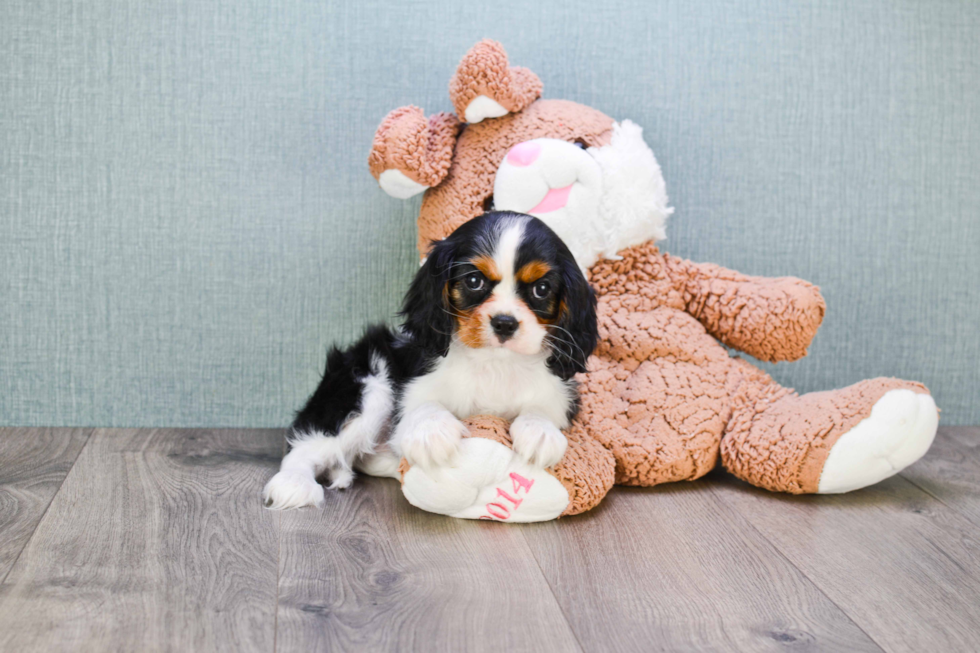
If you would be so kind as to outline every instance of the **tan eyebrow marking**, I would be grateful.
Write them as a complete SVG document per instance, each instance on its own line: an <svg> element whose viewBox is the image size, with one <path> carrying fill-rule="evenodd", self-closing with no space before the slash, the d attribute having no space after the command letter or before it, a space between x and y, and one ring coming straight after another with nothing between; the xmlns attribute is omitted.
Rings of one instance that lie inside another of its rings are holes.
<svg viewBox="0 0 980 653"><path fill-rule="evenodd" d="M542 261L533 261L521 267L516 276L519 281L523 283L532 283L551 271L551 267L546 263Z"/></svg>
<svg viewBox="0 0 980 653"><path fill-rule="evenodd" d="M495 262L492 258L485 256L480 256L473 259L471 262L481 273L491 281L498 282L502 279Z"/></svg>

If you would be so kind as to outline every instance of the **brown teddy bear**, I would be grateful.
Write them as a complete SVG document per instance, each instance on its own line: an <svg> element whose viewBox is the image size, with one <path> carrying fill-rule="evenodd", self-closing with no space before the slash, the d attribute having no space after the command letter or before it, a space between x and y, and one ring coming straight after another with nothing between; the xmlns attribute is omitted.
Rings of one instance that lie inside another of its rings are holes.
<svg viewBox="0 0 980 653"><path fill-rule="evenodd" d="M473 416L455 464L435 471L409 467L404 461L397 473L367 468L363 471L400 476L407 500L426 510L460 517L535 522L594 508L614 484L640 486L700 478L720 462L734 475L758 487L788 493L838 493L866 487L898 472L925 454L935 435L939 413L927 389L919 383L883 378L864 381L840 390L798 395L744 360L729 355L723 344L765 361L792 361L803 357L824 315L825 303L817 287L799 279L750 277L712 264L693 263L658 251L669 209L661 171L638 126L569 101L539 99L543 85L531 70L510 66L503 47L489 39L475 45L462 60L448 88L457 115L442 113L426 119L420 108L404 107L391 112L377 130L368 165L385 192L402 199L425 191L418 220L418 248L423 258L432 243L490 208L528 213L546 221L566 242L597 292L600 343L580 381L581 411L567 434L569 445L564 459L551 470L532 469L511 453L507 422L493 416Z"/></svg>

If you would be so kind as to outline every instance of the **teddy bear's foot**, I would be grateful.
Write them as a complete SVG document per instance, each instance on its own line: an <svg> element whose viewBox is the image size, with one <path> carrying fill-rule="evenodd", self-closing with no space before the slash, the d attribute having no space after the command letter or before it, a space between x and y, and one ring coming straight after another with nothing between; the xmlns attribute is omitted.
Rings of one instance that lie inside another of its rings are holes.
<svg viewBox="0 0 980 653"><path fill-rule="evenodd" d="M470 437L462 441L452 465L426 469L421 466L413 466L406 471L403 478L403 494L411 504L426 511L467 519L481 519L512 522L532 522L550 520L559 517L569 504L569 494L560 481L545 469L527 464L506 445L481 437Z"/></svg>
<svg viewBox="0 0 980 653"><path fill-rule="evenodd" d="M797 395L773 382L768 375L744 376L744 399L736 404L721 446L722 464L733 474L754 485L774 491L798 494L847 492L876 483L900 471L920 458L932 443L938 424L938 410L927 389L921 384L897 379L881 378L866 380L838 390Z"/></svg>
<svg viewBox="0 0 980 653"><path fill-rule="evenodd" d="M877 483L897 473L921 458L930 447L937 431L938 414L935 402L930 395L916 393L909 389L894 389L884 394L874 405L869 416L841 436L831 449L820 477L818 493L827 494L848 492Z"/></svg>
<svg viewBox="0 0 980 653"><path fill-rule="evenodd" d="M411 466L403 459L400 466L403 494L412 505L428 511L463 518L515 522L537 522L588 511L599 503L613 485L615 461L611 453L595 440L585 435L580 424L576 423L566 432L567 446L560 461L552 467L544 469L538 464L528 464L513 448L509 424L500 418L488 416L476 416L463 421L469 433L459 444L457 455L451 463L433 467ZM391 466L379 465L372 473Z"/></svg>

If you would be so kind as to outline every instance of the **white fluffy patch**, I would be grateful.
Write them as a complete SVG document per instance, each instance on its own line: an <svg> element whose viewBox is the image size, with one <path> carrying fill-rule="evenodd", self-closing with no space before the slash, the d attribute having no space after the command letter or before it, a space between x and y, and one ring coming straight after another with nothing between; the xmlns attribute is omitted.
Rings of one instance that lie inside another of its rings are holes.
<svg viewBox="0 0 980 653"><path fill-rule="evenodd" d="M555 519L568 507L569 499L566 489L556 478L543 469L526 464L505 445L482 438L469 438L462 440L453 466L429 470L413 466L404 475L403 492L410 504L427 511L459 518L515 522L535 522Z"/></svg>
<svg viewBox="0 0 980 653"><path fill-rule="evenodd" d="M562 457L566 443L560 430L568 425L567 410L572 399L570 387L546 368L547 351L531 356L500 347L472 348L454 341L446 357L440 359L430 373L412 380L405 388L402 401L404 416L397 427L391 445L396 454L402 454L412 465L421 464L429 468L452 461L453 467L460 440L467 428L458 420L474 415L489 414L512 420L528 415L522 423L528 427L521 432L523 452L540 467L552 464Z"/></svg>
<svg viewBox="0 0 980 653"><path fill-rule="evenodd" d="M817 493L828 494L848 492L874 484L899 472L922 457L932 444L938 425L938 412L931 395L916 393L908 389L896 389L888 392L875 403L869 416L839 438L832 449L823 467Z"/></svg>
<svg viewBox="0 0 980 653"><path fill-rule="evenodd" d="M458 444L467 432L466 426L437 402L425 402L411 410L407 410L396 428L392 444L406 459L411 465L419 465L429 468L449 463L455 456Z"/></svg>
<svg viewBox="0 0 980 653"><path fill-rule="evenodd" d="M494 261L503 276L502 280L495 289L495 293L500 290L512 295L516 294L516 281L514 276L517 253L523 237L527 218L520 218L501 222L501 230L494 254Z"/></svg>
<svg viewBox="0 0 980 653"><path fill-rule="evenodd" d="M471 348L454 341L445 357L438 360L435 367L430 373L412 380L405 388L402 400L406 415L426 402L435 402L460 419L479 414L495 415L512 421L523 413L536 413L548 419L560 429L568 425L566 412L572 399L569 387L546 368L547 352L531 355L522 354L503 348Z"/></svg>
<svg viewBox="0 0 980 653"><path fill-rule="evenodd" d="M373 357L371 361L372 373L365 378L359 410L355 412L336 436L317 432L295 434L290 440L291 450L283 459L280 470L266 485L263 491L263 499L267 507L274 509L289 509L313 505L320 506L324 499L323 489L315 479L326 471L331 481L330 489L346 489L354 480L353 463L360 458L374 453L378 438L391 416L394 406L394 397L386 362L381 357Z"/></svg>
<svg viewBox="0 0 980 653"><path fill-rule="evenodd" d="M599 203L597 224L601 238L589 247L588 243L577 244L579 252L574 251L580 264L588 268L600 257L613 258L622 249L649 241L664 239L666 222L673 209L667 206L668 201L665 184L660 167L652 151L643 140L642 128L629 120L614 124L611 143L603 147L588 149L603 170L603 193Z"/></svg>
<svg viewBox="0 0 980 653"><path fill-rule="evenodd" d="M492 118L501 117L508 114L508 110L494 100L482 94L474 98L467 106L464 113L465 122L472 124L478 123L487 118Z"/></svg>
<svg viewBox="0 0 980 653"><path fill-rule="evenodd" d="M399 467L400 465L400 458L395 455L389 450L385 450L372 454L361 457L355 461L354 468L358 471L370 476L400 479Z"/></svg>
<svg viewBox="0 0 980 653"><path fill-rule="evenodd" d="M513 441L514 451L521 457L523 461L540 467L550 467L560 461L564 454L567 447L567 441L565 437L550 419L534 413L526 413L519 416L512 424L510 430Z"/></svg>
<svg viewBox="0 0 980 653"><path fill-rule="evenodd" d="M401 199L408 199L428 189L428 187L409 178L399 170L395 169L391 169L383 171L378 179L379 184L383 191L394 198Z"/></svg>

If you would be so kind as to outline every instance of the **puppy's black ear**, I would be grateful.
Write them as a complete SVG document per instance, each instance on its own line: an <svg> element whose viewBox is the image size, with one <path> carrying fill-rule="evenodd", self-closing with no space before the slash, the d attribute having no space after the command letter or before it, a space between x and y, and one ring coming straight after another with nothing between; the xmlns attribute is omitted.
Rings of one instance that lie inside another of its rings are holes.
<svg viewBox="0 0 980 653"><path fill-rule="evenodd" d="M553 353L548 360L549 369L564 380L570 379L574 374L586 371L587 360L597 345L598 335L595 294L573 257L569 254L561 257L559 262L563 285L563 297L555 336L552 340Z"/></svg>
<svg viewBox="0 0 980 653"><path fill-rule="evenodd" d="M417 273L404 299L400 313L404 318L403 328L421 348L430 354L443 356L447 354L455 328L455 323L448 299L448 283L453 260L453 245L444 239L434 245L426 261Z"/></svg>

